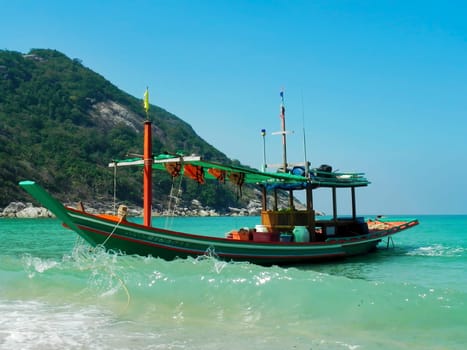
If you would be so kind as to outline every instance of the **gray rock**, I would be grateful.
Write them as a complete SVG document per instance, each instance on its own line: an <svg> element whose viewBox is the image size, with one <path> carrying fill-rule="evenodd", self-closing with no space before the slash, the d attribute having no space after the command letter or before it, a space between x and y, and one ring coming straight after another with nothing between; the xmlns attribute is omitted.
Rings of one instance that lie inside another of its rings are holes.
<svg viewBox="0 0 467 350"><path fill-rule="evenodd" d="M30 203L16 202L12 202L0 213L0 217L13 218L48 218L53 217L53 214L45 208L41 207L35 207Z"/></svg>
<svg viewBox="0 0 467 350"><path fill-rule="evenodd" d="M26 204L25 204L21 202L12 202L3 210L2 215L4 217L16 217L16 213L26 208Z"/></svg>
<svg viewBox="0 0 467 350"><path fill-rule="evenodd" d="M53 216L52 213L45 208L41 207L27 207L17 212L16 215L17 218L49 218Z"/></svg>

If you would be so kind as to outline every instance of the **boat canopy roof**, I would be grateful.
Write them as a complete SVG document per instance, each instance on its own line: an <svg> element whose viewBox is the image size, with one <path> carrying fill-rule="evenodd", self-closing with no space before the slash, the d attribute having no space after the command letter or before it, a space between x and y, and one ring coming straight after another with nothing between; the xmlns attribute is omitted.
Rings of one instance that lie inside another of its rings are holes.
<svg viewBox="0 0 467 350"><path fill-rule="evenodd" d="M181 175L191 178L199 183L203 183L207 180L215 180L222 182L229 181L240 186L246 183L251 184L263 185L268 189L278 189L293 190L304 189L309 183L313 188L324 187L355 187L366 186L370 183L365 177L363 173L348 173L324 172L317 169L310 169L308 176L296 175L296 174L280 172L265 172L255 169L241 166L220 164L220 163L203 160L200 156L191 156L164 154L154 157L153 169L162 171L166 171L174 177ZM110 163L108 167L133 166L144 166L144 160L140 158L130 158L132 159L116 160Z"/></svg>

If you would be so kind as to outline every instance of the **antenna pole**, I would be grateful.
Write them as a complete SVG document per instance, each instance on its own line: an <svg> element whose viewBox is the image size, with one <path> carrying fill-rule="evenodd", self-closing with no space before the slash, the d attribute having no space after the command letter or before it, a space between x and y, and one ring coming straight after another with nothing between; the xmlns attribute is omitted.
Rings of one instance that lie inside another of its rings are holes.
<svg viewBox="0 0 467 350"><path fill-rule="evenodd" d="M266 129L261 129L261 134L263 138L263 167L262 171L265 172L267 167L266 158L266 142L265 144Z"/></svg>
<svg viewBox="0 0 467 350"><path fill-rule="evenodd" d="M303 138L303 143L304 153L305 171L305 175L307 178L309 171L309 167L307 155L306 139L305 126L305 115L304 108L303 95L303 91L301 95L302 109L302 118Z"/></svg>

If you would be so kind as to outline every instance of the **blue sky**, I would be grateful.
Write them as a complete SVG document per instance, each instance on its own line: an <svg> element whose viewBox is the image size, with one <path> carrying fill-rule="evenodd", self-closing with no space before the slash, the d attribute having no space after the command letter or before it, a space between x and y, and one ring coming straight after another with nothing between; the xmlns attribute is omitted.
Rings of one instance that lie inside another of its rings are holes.
<svg viewBox="0 0 467 350"><path fill-rule="evenodd" d="M296 132L288 137L289 161L303 161L303 133L305 129L308 157L315 166L326 163L342 171L364 171L372 182L370 187L358 190L358 210L368 214L467 214L467 187L463 181L467 170L466 142L467 104L467 6L463 1L220 1L142 1L62 1L0 0L2 19L0 23L0 48L27 53L32 48L49 48L59 50L71 58L76 58L126 92L141 98L146 86L150 87L151 102L175 114L190 124L201 137L230 157L257 168L262 165L262 140L259 130L267 128L266 144L268 163L278 163L281 159L281 139L269 133L280 129L279 108L279 90L285 89L287 129ZM339 194L348 203L348 192ZM341 207L343 212L349 209L347 203ZM324 204L323 211L331 210Z"/></svg>

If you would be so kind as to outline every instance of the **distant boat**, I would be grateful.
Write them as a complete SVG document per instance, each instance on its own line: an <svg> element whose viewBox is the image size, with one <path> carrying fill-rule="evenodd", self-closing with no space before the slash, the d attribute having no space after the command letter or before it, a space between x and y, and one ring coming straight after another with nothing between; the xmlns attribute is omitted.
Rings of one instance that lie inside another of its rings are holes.
<svg viewBox="0 0 467 350"><path fill-rule="evenodd" d="M127 254L150 255L168 260L201 256L209 254L228 261L247 261L262 265L303 263L342 258L369 253L384 239L418 224L416 219L393 220L382 218L367 220L356 214L355 188L369 185L363 173L336 173L328 166L310 170L308 162L292 166L285 159L281 171L268 172L205 160L198 156L169 155L165 154L154 157L152 153L152 127L150 121L145 121L144 157L111 162L108 166L135 166L143 168L144 176L143 225L127 221L125 208L120 208L117 215L91 214L82 207L77 209L64 206L51 196L38 184L29 180L20 182L20 186L63 222L64 226L74 231L92 246L103 245L106 249ZM231 230L227 237L208 236L203 232L196 234L181 232L155 227L151 225L152 203L152 170L168 171L174 176L187 176L202 184L206 181L231 182L240 189L245 184L257 185L262 194L262 208L260 220L255 227L243 228L230 228L221 232ZM320 188L329 188L332 194L333 214L330 219L323 219L315 215L313 192ZM348 188L351 194L352 214L348 217L339 217L337 213L336 192L337 188ZM306 208L301 210L294 209L294 196L297 191L306 191ZM289 205L285 208L279 208L279 192L288 193ZM285 140L285 125L282 131ZM269 208L269 198L273 204Z"/></svg>

